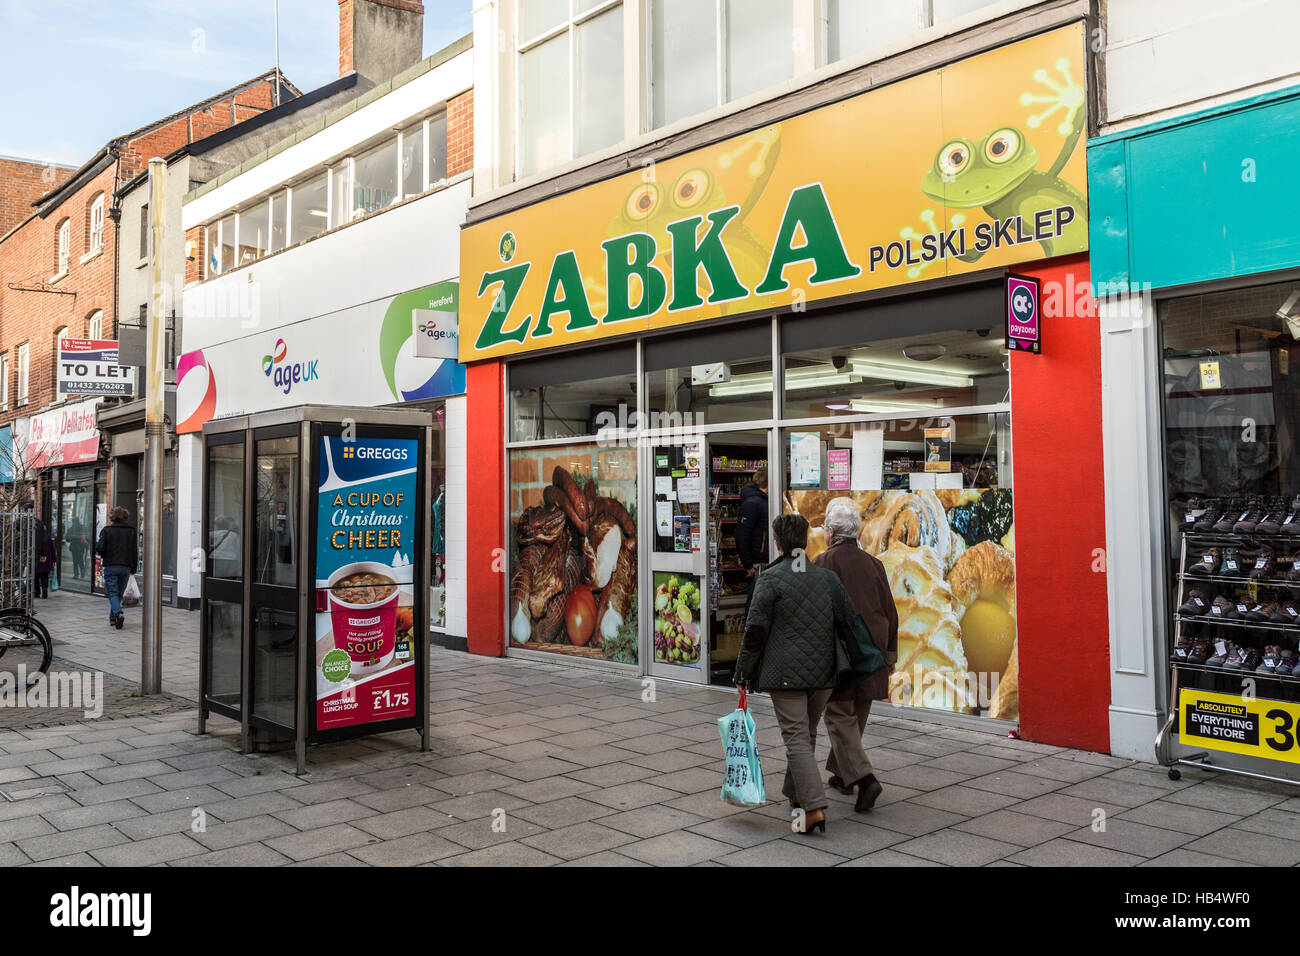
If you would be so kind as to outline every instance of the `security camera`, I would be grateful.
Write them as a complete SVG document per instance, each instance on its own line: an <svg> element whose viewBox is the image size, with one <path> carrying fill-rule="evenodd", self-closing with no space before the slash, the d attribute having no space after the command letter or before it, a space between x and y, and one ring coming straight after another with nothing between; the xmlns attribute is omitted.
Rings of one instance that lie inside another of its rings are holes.
<svg viewBox="0 0 1300 956"><path fill-rule="evenodd" d="M896 390L902 391L907 387L907 383L903 381L894 381L893 385Z"/></svg>
<svg viewBox="0 0 1300 956"><path fill-rule="evenodd" d="M848 361L847 356L841 354L839 355L832 355L831 362L836 371L843 370L846 366Z"/></svg>
<svg viewBox="0 0 1300 956"><path fill-rule="evenodd" d="M1285 321L1290 332L1294 339L1300 340L1300 310L1296 309L1297 301L1300 301L1300 289L1296 289L1288 298L1275 314Z"/></svg>
<svg viewBox="0 0 1300 956"><path fill-rule="evenodd" d="M987 338L989 335L991 330L988 328L984 328L976 330L976 334L981 338Z"/></svg>

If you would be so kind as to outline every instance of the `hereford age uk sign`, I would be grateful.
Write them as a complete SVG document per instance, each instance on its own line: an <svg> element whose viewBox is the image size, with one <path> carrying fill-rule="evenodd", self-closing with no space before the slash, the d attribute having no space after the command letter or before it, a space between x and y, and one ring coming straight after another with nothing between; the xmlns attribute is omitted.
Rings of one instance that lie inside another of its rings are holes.
<svg viewBox="0 0 1300 956"><path fill-rule="evenodd" d="M57 372L57 387L60 394L99 395L130 398L134 396L134 367L118 365L119 343L115 340L103 340L60 338Z"/></svg>

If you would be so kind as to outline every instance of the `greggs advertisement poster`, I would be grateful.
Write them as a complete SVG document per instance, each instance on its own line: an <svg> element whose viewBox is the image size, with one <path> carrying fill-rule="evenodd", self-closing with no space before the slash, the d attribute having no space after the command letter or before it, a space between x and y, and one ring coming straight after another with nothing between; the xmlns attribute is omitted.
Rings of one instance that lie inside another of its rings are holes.
<svg viewBox="0 0 1300 956"><path fill-rule="evenodd" d="M759 310L797 307L804 302L1081 252L1088 248L1085 148L1086 66L1083 24L1076 24L990 51L470 226L462 232L459 355L463 362L647 331Z"/></svg>
<svg viewBox="0 0 1300 956"><path fill-rule="evenodd" d="M416 660L413 575L416 552L418 442L413 439L358 438L351 441L329 436L320 438L315 562L317 729L324 730L416 715Z"/></svg>

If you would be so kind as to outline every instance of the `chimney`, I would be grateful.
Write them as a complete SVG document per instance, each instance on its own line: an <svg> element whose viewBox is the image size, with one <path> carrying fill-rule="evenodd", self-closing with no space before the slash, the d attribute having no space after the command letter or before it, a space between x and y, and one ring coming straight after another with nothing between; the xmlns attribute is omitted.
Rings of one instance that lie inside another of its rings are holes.
<svg viewBox="0 0 1300 956"><path fill-rule="evenodd" d="M365 89L383 83L422 60L424 6L419 0L339 0L339 76L355 71L359 74L359 89Z"/></svg>

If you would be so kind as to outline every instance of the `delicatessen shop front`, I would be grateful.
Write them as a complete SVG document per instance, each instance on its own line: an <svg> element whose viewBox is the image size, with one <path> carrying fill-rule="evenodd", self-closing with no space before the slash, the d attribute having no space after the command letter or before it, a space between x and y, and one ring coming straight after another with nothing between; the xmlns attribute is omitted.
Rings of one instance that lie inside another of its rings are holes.
<svg viewBox="0 0 1300 956"><path fill-rule="evenodd" d="M487 480L470 489L470 514L500 513L501 525L471 530L470 551L500 547L505 575L470 566L470 593L491 595L470 618L469 650L575 662L702 684L732 684L753 567L778 556L772 544L736 538L743 508L808 517L812 558L827 548L822 525L830 500L852 497L864 517L857 543L883 562L900 616L899 656L889 689L893 706L991 721L1035 739L1105 750L1107 647L1105 571L1088 557L1104 542L1103 491L1101 459L1097 321L1070 317L1056 289L1087 282L1087 233L1067 224L1087 220L1081 113L997 147L1051 165L1064 184L1040 223L1062 223L1061 233L1033 238L1019 218L1016 242L980 246L1005 221L986 208L944 202L926 172L969 160L945 129L998 122L1038 66L1082 61L1082 32L1069 27L947 67L970 82L939 85L923 75L659 162L651 175L626 174L468 226L462 233L461 361L467 363L470 460L505 464L497 489ZM1042 353L1007 347L1008 271L1036 279L1042 290ZM883 128L906 112L909 126L888 151L868 138L840 152L812 148L836 130ZM907 225L918 217L950 228L947 244L924 242ZM1061 594L1078 604L1068 629L1061 626ZM931 119L914 110L916 98L935 100ZM879 178L863 178L864 152Z"/></svg>

